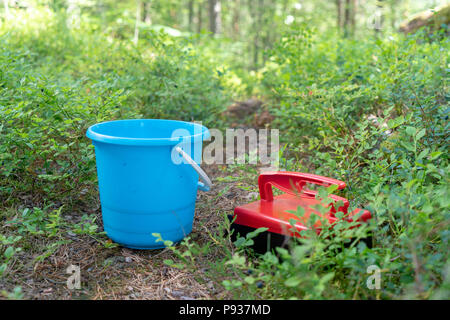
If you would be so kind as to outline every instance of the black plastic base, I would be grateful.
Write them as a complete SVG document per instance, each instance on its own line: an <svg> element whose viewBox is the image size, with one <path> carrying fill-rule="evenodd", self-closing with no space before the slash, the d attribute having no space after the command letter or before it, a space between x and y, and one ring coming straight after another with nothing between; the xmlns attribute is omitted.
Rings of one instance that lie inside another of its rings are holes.
<svg viewBox="0 0 450 320"><path fill-rule="evenodd" d="M252 238L254 242L252 249L257 253L262 254L273 249L277 247L287 248L289 244L292 237L290 236L280 234L266 231L266 232L259 233L256 237ZM233 242L237 240L238 236L244 237L250 232L254 231L256 229L254 228L233 223L232 223L229 229L232 231L231 238ZM359 240L365 243L367 247L372 248L372 237ZM233 216L232 215L227 215L231 223Z"/></svg>
<svg viewBox="0 0 450 320"><path fill-rule="evenodd" d="M255 252L260 253L264 253L271 250L276 247L286 247L288 244L291 237L270 232L265 232L260 233L255 237L251 239L255 242L253 243L252 248ZM236 224L232 224L230 228L233 232L231 236L232 242L237 241L238 235L244 237L249 233L256 229L249 227Z"/></svg>
<svg viewBox="0 0 450 320"><path fill-rule="evenodd" d="M288 247L289 241L292 237L276 233L266 231L266 232L259 233L256 237L252 238L254 242L252 248L256 253L260 253L262 254L273 249L277 247ZM249 233L255 230L255 228L237 224L232 222L230 228L231 232L232 230L231 239L234 243L239 237L245 237ZM230 222L234 219L232 215L227 215Z"/></svg>

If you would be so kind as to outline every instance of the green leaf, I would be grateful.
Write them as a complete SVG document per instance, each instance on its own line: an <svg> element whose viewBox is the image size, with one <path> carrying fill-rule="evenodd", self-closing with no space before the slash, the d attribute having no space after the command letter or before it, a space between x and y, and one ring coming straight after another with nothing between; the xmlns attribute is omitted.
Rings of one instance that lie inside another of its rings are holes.
<svg viewBox="0 0 450 320"><path fill-rule="evenodd" d="M8 261L12 256L13 256L15 252L14 247L10 247L12 246L9 247L5 250L4 255Z"/></svg>
<svg viewBox="0 0 450 320"><path fill-rule="evenodd" d="M167 259L163 260L163 263L169 266L170 266L174 265L174 261L170 259Z"/></svg>
<svg viewBox="0 0 450 320"><path fill-rule="evenodd" d="M411 136L415 136L416 134L416 129L413 127L410 126L406 127L406 133Z"/></svg>
<svg viewBox="0 0 450 320"><path fill-rule="evenodd" d="M387 122L389 128L392 129L396 127L396 125L395 120L391 119Z"/></svg>
<svg viewBox="0 0 450 320"><path fill-rule="evenodd" d="M391 129L393 129L404 123L404 119L403 116L399 116L401 117L396 117L398 118L388 120L388 127Z"/></svg>
<svg viewBox="0 0 450 320"><path fill-rule="evenodd" d="M324 284L328 282L333 279L334 275L334 272L330 272L332 273L329 273L324 276L320 279L320 283Z"/></svg>
<svg viewBox="0 0 450 320"><path fill-rule="evenodd" d="M286 210L286 212L294 214L296 217L301 218L304 216L305 212L305 208L301 206L298 206L296 210Z"/></svg>
<svg viewBox="0 0 450 320"><path fill-rule="evenodd" d="M326 188L328 193L331 194L338 189L338 185L333 184L331 185L330 186Z"/></svg>
<svg viewBox="0 0 450 320"><path fill-rule="evenodd" d="M317 196L320 198L325 199L329 194L327 190L327 188L323 187L319 187L317 191Z"/></svg>
<svg viewBox="0 0 450 320"><path fill-rule="evenodd" d="M255 283L255 278L251 277L252 276L248 276L244 278L244 281L249 284L251 285L251 284Z"/></svg>
<svg viewBox="0 0 450 320"><path fill-rule="evenodd" d="M425 157L428 153L429 152L429 148L424 149L422 152L421 152L417 158L417 159L421 159Z"/></svg>
<svg viewBox="0 0 450 320"><path fill-rule="evenodd" d="M239 237L235 242L234 240L234 245L239 248L240 247L245 243L246 239L242 237Z"/></svg>
<svg viewBox="0 0 450 320"><path fill-rule="evenodd" d="M247 234L246 238L249 239L251 239L255 237L260 233L262 233L268 230L268 228L266 227L261 227Z"/></svg>
<svg viewBox="0 0 450 320"><path fill-rule="evenodd" d="M232 283L233 287L238 287L242 286L242 282L237 280L232 280Z"/></svg>
<svg viewBox="0 0 450 320"><path fill-rule="evenodd" d="M413 146L410 142L402 142L402 145L409 151L410 151L414 152L415 150L414 144Z"/></svg>
<svg viewBox="0 0 450 320"><path fill-rule="evenodd" d="M288 287L294 287L298 286L301 282L301 279L300 279L296 276L288 278L285 282L285 285Z"/></svg>
<svg viewBox="0 0 450 320"><path fill-rule="evenodd" d="M439 158L442 153L443 152L437 151L436 152L432 152L430 155L429 160L431 160L431 161L436 159Z"/></svg>
<svg viewBox="0 0 450 320"><path fill-rule="evenodd" d="M243 256L239 256L236 252L231 259L224 263L227 265L236 265L241 266L245 265L245 257Z"/></svg>
<svg viewBox="0 0 450 320"><path fill-rule="evenodd" d="M5 272L7 268L7 264L5 263L4 263L0 265L0 276Z"/></svg>
<svg viewBox="0 0 450 320"><path fill-rule="evenodd" d="M420 140L424 135L425 137L426 132L426 129L423 129L419 131L416 136L416 140Z"/></svg>

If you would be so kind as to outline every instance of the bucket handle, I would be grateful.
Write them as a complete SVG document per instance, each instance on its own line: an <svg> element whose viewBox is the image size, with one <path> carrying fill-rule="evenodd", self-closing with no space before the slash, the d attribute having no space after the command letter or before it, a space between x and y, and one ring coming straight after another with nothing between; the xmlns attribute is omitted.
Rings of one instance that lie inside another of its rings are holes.
<svg viewBox="0 0 450 320"><path fill-rule="evenodd" d="M212 185L211 181L207 175L197 164L190 156L179 147L175 147L175 150L190 164L199 175L200 180L202 180L202 182L198 182L198 188L203 191L209 191Z"/></svg>

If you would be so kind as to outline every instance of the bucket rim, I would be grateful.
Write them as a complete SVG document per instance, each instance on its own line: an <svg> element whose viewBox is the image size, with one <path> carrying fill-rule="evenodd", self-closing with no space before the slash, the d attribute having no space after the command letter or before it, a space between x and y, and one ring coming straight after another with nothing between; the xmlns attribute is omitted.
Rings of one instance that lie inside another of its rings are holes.
<svg viewBox="0 0 450 320"><path fill-rule="evenodd" d="M93 141L106 143L119 145L140 146L152 146L175 145L182 142L191 142L203 141L210 138L210 132L206 127L198 123L178 120L162 119L122 119L120 120L114 120L101 122L90 126L86 132L86 136ZM106 124L116 122L136 122L134 121L156 122L179 123L187 124L201 127L201 132L187 136L156 138L135 138L116 136L107 135L96 132L95 129Z"/></svg>

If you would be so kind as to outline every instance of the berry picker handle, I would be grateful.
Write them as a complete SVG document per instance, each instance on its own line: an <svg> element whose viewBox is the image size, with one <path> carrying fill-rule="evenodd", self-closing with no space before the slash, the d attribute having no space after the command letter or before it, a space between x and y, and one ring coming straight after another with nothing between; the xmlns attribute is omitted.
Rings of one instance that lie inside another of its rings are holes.
<svg viewBox="0 0 450 320"><path fill-rule="evenodd" d="M261 199L267 201L273 201L273 197L272 186L273 186L289 194L298 195L302 194L303 197L314 198L317 192L309 189L303 189L307 182L309 183L327 187L331 185L337 185L339 190L344 189L346 185L345 182L331 178L321 176L317 175L297 172L277 171L275 172L265 172L260 174L258 181ZM334 195L329 196L336 201L340 200L344 202L344 206L338 211L346 211L349 205L349 203L347 199Z"/></svg>

